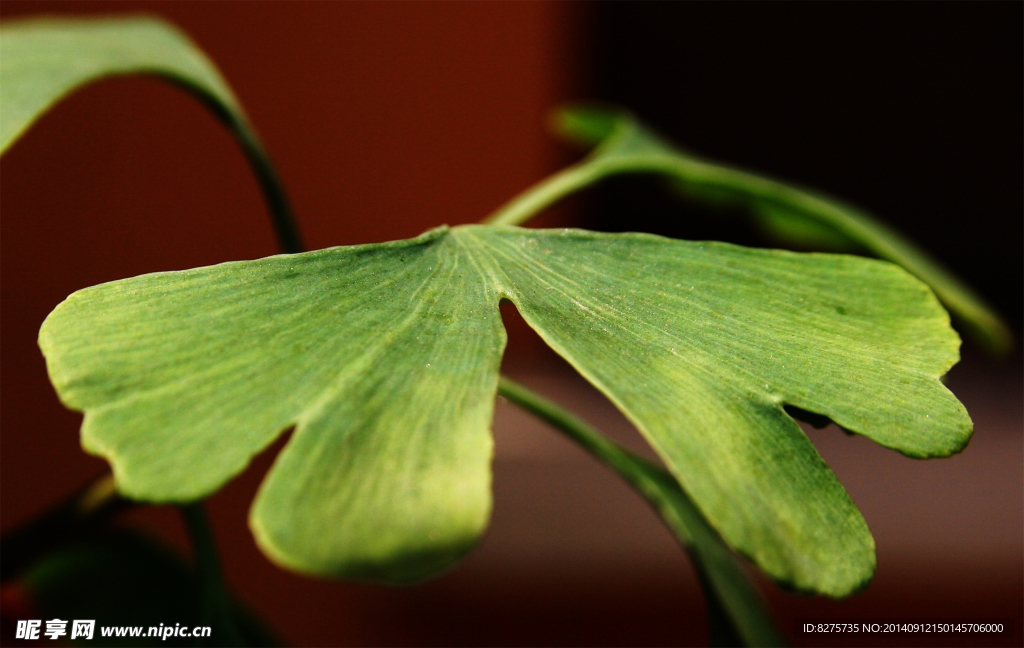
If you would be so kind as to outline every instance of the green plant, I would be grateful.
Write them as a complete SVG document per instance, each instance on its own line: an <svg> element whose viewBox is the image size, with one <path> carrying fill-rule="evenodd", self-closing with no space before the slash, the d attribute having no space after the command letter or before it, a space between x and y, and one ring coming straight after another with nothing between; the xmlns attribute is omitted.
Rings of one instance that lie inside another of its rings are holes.
<svg viewBox="0 0 1024 648"><path fill-rule="evenodd" d="M786 411L802 418L824 417L912 456L943 456L963 448L971 429L965 411L937 380L956 360L958 341L931 291L892 265L848 257L753 251L720 244L693 244L643 236L510 229L565 195L617 172L666 174L693 200L743 203L783 233L805 243L823 235L849 238L918 275L982 339L997 347L1009 339L997 318L966 290L899 237L858 212L829 199L680 153L621 113L570 109L558 121L563 133L598 148L584 161L523 194L489 219L491 226L435 230L417 239L142 277L77 292L50 316L40 336L55 385L67 405L86 412L83 444L112 461L120 492L147 501L191 501L213 492L291 423L300 427L262 490L252 513L258 540L272 558L300 571L391 581L422 578L448 565L466 551L486 523L490 417L495 389L553 423L631 481L652 502L693 555L739 637L751 644L777 641L717 532L774 578L800 589L842 597L865 584L874 570L873 542L858 512ZM286 251L297 251L299 241L271 166L237 101L209 63L181 36L156 21L46 23L6 27L3 35L4 95L0 142L5 147L49 104L81 83L112 73L150 72L163 75L199 94L227 121L257 169ZM625 453L557 408L496 375L504 338L495 306L510 298L541 335L636 422L669 466L671 474ZM201 405L184 413L177 405L184 396Z"/></svg>

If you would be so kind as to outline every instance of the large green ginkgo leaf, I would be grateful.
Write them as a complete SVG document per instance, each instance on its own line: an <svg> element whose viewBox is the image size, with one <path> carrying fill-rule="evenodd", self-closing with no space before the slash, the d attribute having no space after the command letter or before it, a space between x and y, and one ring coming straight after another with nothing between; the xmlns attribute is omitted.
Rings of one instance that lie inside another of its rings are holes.
<svg viewBox="0 0 1024 648"><path fill-rule="evenodd" d="M841 596L863 585L874 570L873 542L864 520L807 438L783 409L787 404L829 417L844 427L914 457L945 456L963 449L972 429L965 409L938 380L957 359L959 342L942 307L925 285L890 263L846 256L746 249L726 244L675 241L650 235L531 230L497 225L434 229L418 238L136 277L78 291L55 309L39 333L52 381L67 406L86 412L82 444L110 461L123 494L152 501L189 501L215 491L288 427L296 429L261 488L250 517L258 542L273 559L296 570L386 581L414 581L446 567L471 547L485 526L489 511L490 426L504 337L498 301L509 298L545 340L613 401L638 426L708 519L728 541L774 577L801 589Z"/></svg>

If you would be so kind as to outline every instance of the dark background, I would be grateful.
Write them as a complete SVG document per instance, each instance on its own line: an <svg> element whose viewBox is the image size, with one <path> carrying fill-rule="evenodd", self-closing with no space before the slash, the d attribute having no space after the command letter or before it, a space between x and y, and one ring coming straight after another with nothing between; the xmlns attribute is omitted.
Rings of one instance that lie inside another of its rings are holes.
<svg viewBox="0 0 1024 648"><path fill-rule="evenodd" d="M620 103L693 152L817 188L864 207L902 230L963 277L1006 316L1020 341L1022 301L1022 5L1018 3L796 4L692 3L31 3L4 0L0 13L152 11L170 18L191 34L225 73L275 157L310 248L413 237L430 226L477 221L517 192L575 158L542 131L548 108L567 100L593 98ZM275 248L256 186L228 134L191 98L153 79L116 79L83 89L49 114L4 156L0 168L2 295L2 434L0 438L0 527L10 531L106 469L77 446L78 415L60 408L34 340L45 314L74 289L127 276L273 254ZM277 447L210 501L229 581L293 645L542 644L672 645L704 642L703 610L693 573L654 516L600 467L525 417L498 407L494 523L478 551L455 571L420 589L387 589L307 579L279 571L256 551L244 522L248 504ZM949 382L976 421L977 437L963 455L939 462L915 462L828 429L811 435L863 511L879 545L879 573L868 592L841 603L805 598L765 587L787 631L801 645L821 645L842 640L792 632L801 620L1011 618L1015 635L1008 638L923 638L923 645L1020 645L1022 594L1021 362L1018 349L1006 361L991 360L969 343ZM767 245L741 216L688 209L648 178L613 181L538 221L543 225L651 231L674 236ZM511 340L505 370L564 401L629 444L640 443L617 414L544 349L510 311ZM188 551L175 510L153 507L126 520Z"/></svg>
<svg viewBox="0 0 1024 648"><path fill-rule="evenodd" d="M1020 3L848 3L607 3L594 6L593 93L600 98L627 106L662 132L694 152L816 188L864 207L908 234L988 298L1020 331L1022 307L1022 136L1022 7ZM739 221L684 210L664 192L641 191L638 183L620 182L601 193L601 229L638 229L687 238L741 239L748 244L760 243L752 230Z"/></svg>

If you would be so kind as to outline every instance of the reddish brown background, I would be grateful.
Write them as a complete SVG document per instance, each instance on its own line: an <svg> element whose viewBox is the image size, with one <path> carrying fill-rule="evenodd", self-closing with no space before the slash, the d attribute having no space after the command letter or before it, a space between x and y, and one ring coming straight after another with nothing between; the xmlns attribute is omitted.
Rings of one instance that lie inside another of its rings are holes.
<svg viewBox="0 0 1024 648"><path fill-rule="evenodd" d="M0 10L5 20L21 13L151 11L176 21L212 56L241 99L279 165L309 248L406 238L441 223L471 223L573 157L546 136L542 126L549 107L590 91L593 8L567 3L28 3L6 0ZM54 109L2 158L2 422L0 477L3 531L17 526L106 469L102 461L83 455L76 440L80 416L62 409L47 381L34 338L44 317L64 296L84 286L145 272L184 268L275 253L275 246L257 187L229 135L194 99L154 79L118 79L90 86ZM706 641L702 604L690 569L651 513L600 468L523 417L499 409L495 521L480 549L464 565L429 586L394 590L306 579L277 570L256 551L245 525L247 505L276 448L211 501L230 584L295 645L454 644L685 644ZM817 601L773 591L772 601L790 632L795 620L894 618L1011 617L1019 646L1022 599L1019 365L1007 368L973 356L952 384L974 415L980 432L969 453L943 464L912 462L827 430L813 437L862 508L879 541L880 572L869 592L846 602ZM565 400L630 443L638 443L620 417L577 381L510 315L513 330L506 368ZM152 509L132 519L185 550L186 544L173 509ZM577 224L582 217L572 208L545 217L541 225ZM801 644L826 644L826 640L792 635Z"/></svg>

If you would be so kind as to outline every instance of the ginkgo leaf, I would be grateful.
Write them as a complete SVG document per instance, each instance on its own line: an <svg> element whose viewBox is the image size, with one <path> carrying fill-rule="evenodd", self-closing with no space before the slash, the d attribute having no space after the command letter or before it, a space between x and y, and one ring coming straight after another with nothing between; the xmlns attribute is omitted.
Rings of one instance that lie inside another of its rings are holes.
<svg viewBox="0 0 1024 648"><path fill-rule="evenodd" d="M109 76L146 73L164 76L216 103L229 119L245 124L246 118L238 101L215 67L187 37L171 25L157 18L141 17L89 19L43 17L4 23L0 30L0 81L4 94L0 116L0 150L5 150L43 113L62 98L86 84Z"/></svg>
<svg viewBox="0 0 1024 648"><path fill-rule="evenodd" d="M914 457L943 456L962 450L972 429L965 409L938 379L957 360L959 341L939 303L925 285L890 263L847 256L747 249L725 244L676 241L651 235L532 230L495 226L440 228L406 241L349 247L138 277L80 290L54 309L39 332L51 379L65 405L85 412L83 446L111 461L120 491L132 498L184 502L212 493L291 425L296 429L256 496L250 521L261 547L276 561L297 570L385 581L414 581L446 567L469 549L484 529L489 510L490 423L505 337L497 304L509 298L531 326L635 423L722 537L776 578L801 589L841 596L863 585L874 570L873 541L859 511L783 406L796 406Z"/></svg>
<svg viewBox="0 0 1024 648"><path fill-rule="evenodd" d="M55 104L84 85L109 77L134 74L156 75L184 88L201 98L230 129L248 158L274 217L279 240L286 251L301 251L301 241L292 221L287 201L270 159L238 100L215 66L188 37L171 24L156 17L133 16L128 17L78 18L40 17L7 21L0 27L0 117L0 152L6 151L41 116Z"/></svg>
<svg viewBox="0 0 1024 648"><path fill-rule="evenodd" d="M596 147L586 159L562 171L514 199L487 220L495 224L519 225L555 201L610 176L626 173L649 173L667 176L687 198L711 204L741 205L757 216L763 226L790 243L805 247L847 248L858 246L881 258L897 263L929 285L940 299L978 341L996 353L1006 352L1012 345L1012 333L996 312L979 296L917 246L864 211L829 196L737 168L710 161L674 146L642 125L626 111L593 107L570 107L557 112L553 121L555 131L583 145Z"/></svg>

